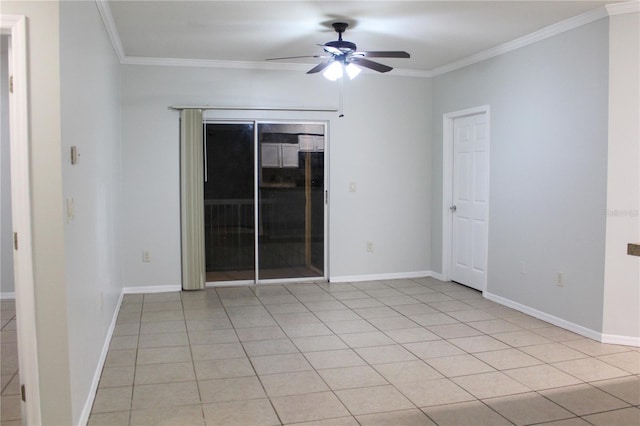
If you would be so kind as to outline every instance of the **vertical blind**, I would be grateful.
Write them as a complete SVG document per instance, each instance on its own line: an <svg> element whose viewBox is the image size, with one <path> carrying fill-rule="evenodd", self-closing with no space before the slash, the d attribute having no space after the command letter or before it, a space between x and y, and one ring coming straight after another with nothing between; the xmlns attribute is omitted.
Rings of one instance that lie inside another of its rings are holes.
<svg viewBox="0 0 640 426"><path fill-rule="evenodd" d="M203 151L202 147L203 139L202 109L182 109L180 120L180 162L181 196L181 244L182 286L183 290L196 290L205 288L206 279L205 273L204 228L204 204Z"/></svg>

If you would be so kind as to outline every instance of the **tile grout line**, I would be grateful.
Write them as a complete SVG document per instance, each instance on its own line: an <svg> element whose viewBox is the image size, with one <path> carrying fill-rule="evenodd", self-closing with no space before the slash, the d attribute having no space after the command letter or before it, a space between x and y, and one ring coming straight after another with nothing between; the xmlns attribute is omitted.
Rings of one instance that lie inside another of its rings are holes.
<svg viewBox="0 0 640 426"><path fill-rule="evenodd" d="M198 392L199 405L201 417L206 425L206 419L204 411L204 403L202 399L202 395L200 387L200 383L198 379L195 367L195 360L193 356L192 344L191 343L191 338L188 327L184 306L183 292L182 291L178 293L180 298L180 303L182 315L184 321L185 329L185 333L187 337L192 369L196 383L196 388Z"/></svg>
<svg viewBox="0 0 640 426"><path fill-rule="evenodd" d="M283 330L282 330L292 343L299 351L299 352L310 366L312 370L320 379L324 383L328 390L322 392L331 392L331 393L341 405L351 416L355 421L359 423L355 417L355 416L338 396L333 388L326 381L318 371L313 365L301 349L293 342L292 337ZM341 340L339 336L338 336L327 326L325 322L320 319L309 307L287 288L285 287L289 293L311 313L315 316L318 321L326 327L332 332L332 336L339 337L337 338ZM326 293L330 295L331 294L322 288L322 287L315 285ZM281 327L279 322L274 318L273 318L276 323ZM335 298L334 296L334 300L339 301ZM305 336L308 337L315 337L313 336ZM339 416L334 418L340 418ZM308 394L315 393L312 392Z"/></svg>
<svg viewBox="0 0 640 426"><path fill-rule="evenodd" d="M237 329L230 317L226 306L225 305L216 288L216 293L231 325L237 338L239 343L242 348L245 355L255 374L256 378L260 384L265 396L269 403L281 426L284 424L279 414L274 405L272 400L267 391L262 380L259 375L251 358L247 352L238 334ZM250 286L250 290L254 293L254 297L259 300L259 298ZM266 308L260 300L260 305L271 315Z"/></svg>
<svg viewBox="0 0 640 426"><path fill-rule="evenodd" d="M343 399L338 395L337 390L332 388L330 385L309 360L305 355L303 351L302 354L309 363L315 372L325 384L332 394L340 403L357 423L362 424L358 420L353 412L347 405ZM300 301L303 305L313 313L315 317L332 332L332 336L336 337L347 346L347 348L353 352L370 368L376 371L374 367L365 360L346 342L330 327L312 311L309 308L304 302ZM351 308L345 305L329 292L325 291L337 301L342 304L345 308L359 317L373 327L377 329L374 325L370 323ZM399 392L384 376L383 378L387 384L383 386L390 386ZM370 387L376 387L382 385L372 385L370 386L363 386L356 388L351 389L358 389ZM416 408L414 403L407 399ZM348 367L335 367L338 368L350 368ZM312 351L315 352L323 352L321 351ZM342 390L350 390L348 389L339 389Z"/></svg>

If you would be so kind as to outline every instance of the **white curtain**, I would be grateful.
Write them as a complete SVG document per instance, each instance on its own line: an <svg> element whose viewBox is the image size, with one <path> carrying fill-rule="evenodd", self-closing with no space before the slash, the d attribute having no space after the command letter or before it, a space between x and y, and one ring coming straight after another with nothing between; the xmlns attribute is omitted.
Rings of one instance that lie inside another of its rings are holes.
<svg viewBox="0 0 640 426"><path fill-rule="evenodd" d="M204 191L203 164L203 130L202 109L183 109L181 113L180 156L181 192L181 251L182 273L182 290L196 290L205 288L204 222Z"/></svg>

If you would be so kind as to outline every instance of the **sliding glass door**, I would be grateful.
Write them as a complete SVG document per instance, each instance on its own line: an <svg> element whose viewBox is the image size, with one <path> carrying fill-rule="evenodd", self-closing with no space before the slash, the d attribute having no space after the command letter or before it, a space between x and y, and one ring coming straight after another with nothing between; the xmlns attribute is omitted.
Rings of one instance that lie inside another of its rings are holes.
<svg viewBox="0 0 640 426"><path fill-rule="evenodd" d="M325 230L326 226L325 177L325 123L221 122L205 123L205 239L207 282L214 282L316 279L325 277Z"/></svg>

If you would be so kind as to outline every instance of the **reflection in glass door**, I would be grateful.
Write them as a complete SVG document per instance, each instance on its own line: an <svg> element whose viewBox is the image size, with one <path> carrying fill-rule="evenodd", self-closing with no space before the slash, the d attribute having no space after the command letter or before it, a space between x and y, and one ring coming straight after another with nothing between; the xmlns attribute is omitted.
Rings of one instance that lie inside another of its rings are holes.
<svg viewBox="0 0 640 426"><path fill-rule="evenodd" d="M253 281L310 278L324 278L325 271L325 123L274 123L258 122L254 123L206 123L205 159L205 212L207 275L207 282L246 280Z"/></svg>
<svg viewBox="0 0 640 426"><path fill-rule="evenodd" d="M259 226L260 230L258 240L259 278L264 279L324 277L324 124L304 124L258 123L258 135L260 159L259 164Z"/></svg>
<svg viewBox="0 0 640 426"><path fill-rule="evenodd" d="M208 282L220 281L255 280L255 225L254 147L254 122L248 123L207 123L205 127L204 202L206 278Z"/></svg>

